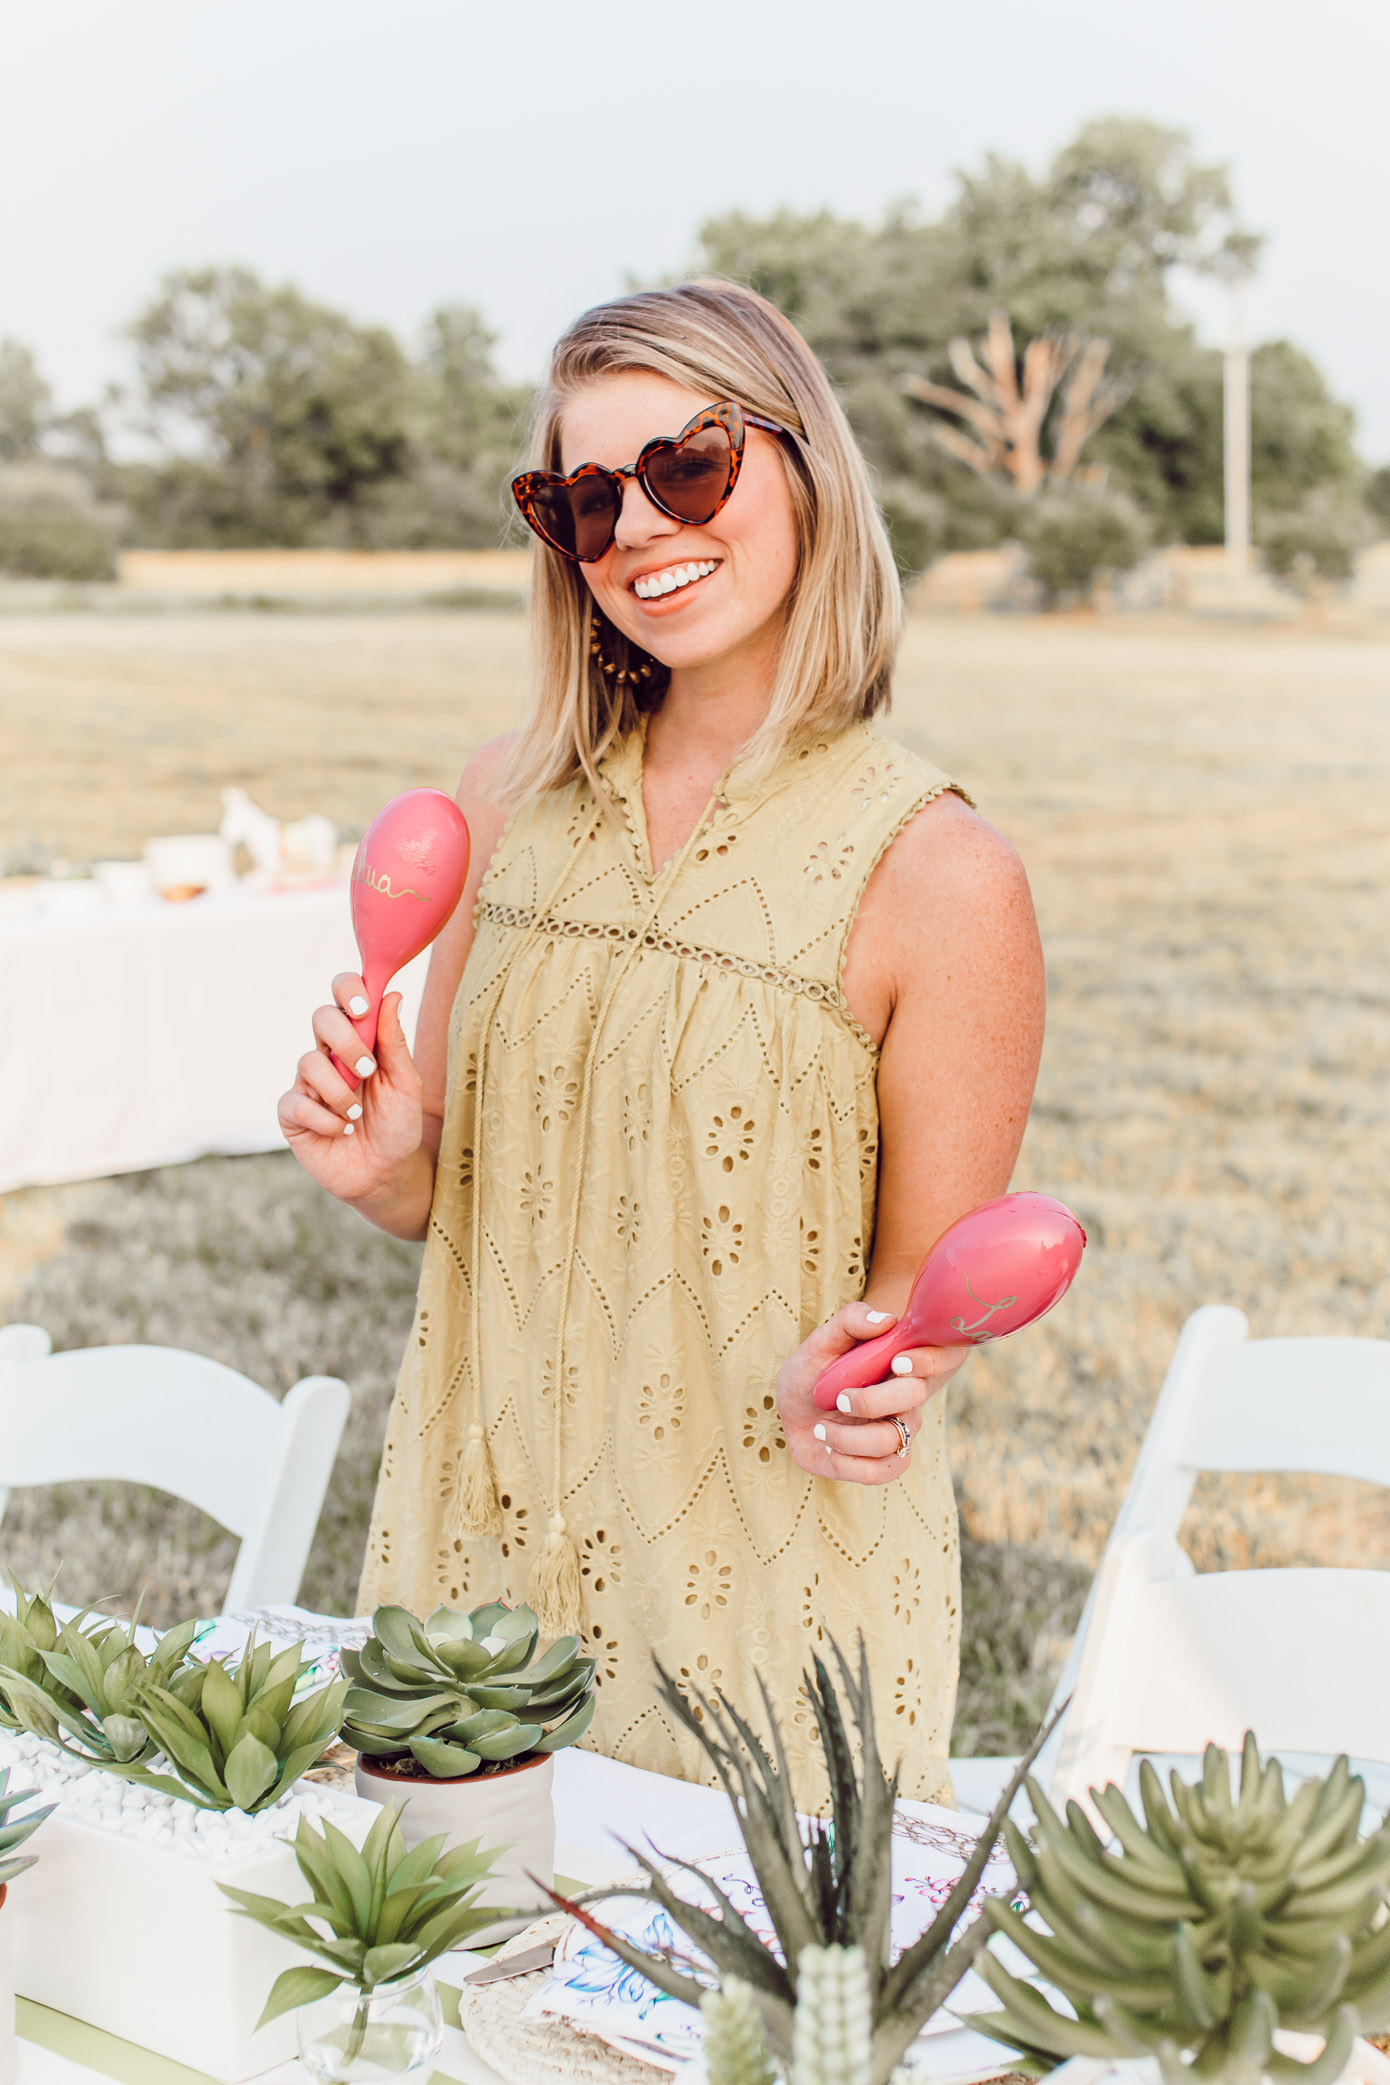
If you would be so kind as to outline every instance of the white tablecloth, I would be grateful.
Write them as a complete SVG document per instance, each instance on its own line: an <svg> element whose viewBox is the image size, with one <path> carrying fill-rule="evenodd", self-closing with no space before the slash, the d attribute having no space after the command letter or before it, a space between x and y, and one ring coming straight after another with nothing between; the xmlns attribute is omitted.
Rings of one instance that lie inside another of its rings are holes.
<svg viewBox="0 0 1390 2085"><path fill-rule="evenodd" d="M91 902L63 911L0 910L0 1191L138 1170L211 1153L247 1153L279 1146L275 1107L311 1037L311 1010L327 999L333 973L357 966L346 882L314 890L276 893L240 889L175 905L156 898L132 906L109 903L88 885ZM397 981L406 994L406 1031L411 1034L428 958L423 956Z"/></svg>

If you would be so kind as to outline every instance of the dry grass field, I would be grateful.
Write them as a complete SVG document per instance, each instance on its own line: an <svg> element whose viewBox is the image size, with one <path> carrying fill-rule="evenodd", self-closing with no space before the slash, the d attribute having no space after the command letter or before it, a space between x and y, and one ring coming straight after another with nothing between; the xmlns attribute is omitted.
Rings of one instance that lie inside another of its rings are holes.
<svg viewBox="0 0 1390 2085"><path fill-rule="evenodd" d="M1390 1316L1390 985L1386 973L1390 847L1390 641L1186 621L935 618L911 623L891 729L957 773L1027 860L1043 924L1051 984L1050 1038L1019 1182L1061 1193L1087 1222L1092 1247L1073 1297L1036 1332L976 1356L954 1401L954 1453L968 1534L966 1670L957 1748L996 1750L1037 1706L1127 1476L1179 1325L1203 1301L1239 1303L1259 1333L1385 1333ZM388 793L418 781L450 785L468 752L511 719L522 674L521 623L507 614L0 617L0 854L81 859L134 851L149 832L209 828L230 780L288 817L316 808L358 827ZM281 1389L308 1368L340 1371L355 1385L354 1421L304 1596L331 1607L349 1602L385 1399L409 1311L414 1256L325 1205L280 1156L202 1165L0 1201L0 1317L36 1317L64 1342L147 1337L201 1346ZM66 1559L71 1597L149 1584L156 1608L216 1599L228 1551L194 1515L75 1493L15 1500L3 1548L26 1571ZM1368 1486L1259 1480L1202 1488L1187 1529L1199 1565L1310 1561L1390 1564L1390 1515Z"/></svg>

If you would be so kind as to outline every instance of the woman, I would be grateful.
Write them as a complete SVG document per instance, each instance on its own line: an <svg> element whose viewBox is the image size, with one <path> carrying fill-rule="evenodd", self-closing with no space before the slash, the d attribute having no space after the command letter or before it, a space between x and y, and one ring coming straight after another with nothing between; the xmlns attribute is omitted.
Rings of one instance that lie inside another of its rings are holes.
<svg viewBox="0 0 1390 2085"><path fill-rule="evenodd" d="M1032 1096L1042 1025L1042 964L1020 863L947 777L878 734L902 612L898 584L863 463L825 375L793 327L750 290L704 280L621 299L583 315L558 344L519 505L538 538L532 598L538 673L530 722L471 761L458 793L475 845L467 893L433 955L411 1060L392 996L356 1096L329 1061L358 1059L359 978L339 977L280 1115L291 1148L320 1183L391 1234L427 1240L418 1307L388 1430L361 1598L413 1606L530 1598L547 1629L580 1629L601 1675L594 1742L613 1757L696 1777L703 1760L655 1703L651 1661L746 1704L767 1681L802 1778L820 1772L799 1673L824 1634L868 1643L887 1755L902 1754L904 1792L950 1802L947 1757L958 1661L958 1549L940 1392L962 1355L929 1348L896 1358L892 1377L821 1414L810 1393L828 1362L889 1324L929 1243L952 1218L1007 1186Z"/></svg>

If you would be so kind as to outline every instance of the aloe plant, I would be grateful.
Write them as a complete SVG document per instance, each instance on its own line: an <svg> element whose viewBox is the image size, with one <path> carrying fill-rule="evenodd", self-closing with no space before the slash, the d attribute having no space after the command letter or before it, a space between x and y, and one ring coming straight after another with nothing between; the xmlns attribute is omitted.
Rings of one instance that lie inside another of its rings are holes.
<svg viewBox="0 0 1390 2085"><path fill-rule="evenodd" d="M144 1767L124 1769L129 1777L207 1809L257 1811L275 1802L318 1758L338 1733L348 1682L339 1679L296 1702L295 1692L313 1665L301 1658L302 1644L275 1653L252 1634L237 1662L216 1659L184 1666L164 1685L149 1680L137 1691L138 1710L144 1725L174 1770L177 1779Z"/></svg>
<svg viewBox="0 0 1390 2085"><path fill-rule="evenodd" d="M27 1632L29 1653L22 1668L0 1662L0 1685L15 1725L59 1745L73 1756L116 1772L152 1762L159 1748L143 1720L139 1704L141 1692L147 1685L167 1686L185 1662L198 1625L191 1621L162 1635L148 1658L135 1641L137 1623L83 1615L57 1626L45 1601L29 1601L20 1628ZM0 1660L26 1648L0 1631Z"/></svg>
<svg viewBox="0 0 1390 2085"><path fill-rule="evenodd" d="M991 1928L980 1918L953 1939L992 1852L1002 1820L1048 1730L1041 1731L997 1805L970 1858L934 1921L894 1962L889 1960L892 1819L899 1778L882 1764L875 1729L866 1654L861 1640L857 1675L832 1643L849 1717L822 1659L803 1683L819 1728L830 1784L831 1818L801 1824L778 1721L765 1685L760 1685L771 1750L724 1696L687 1695L658 1664L661 1698L705 1754L734 1808L777 1945L768 1947L723 1892L688 1861L666 1864L699 1879L701 1896L712 1892L718 1907L713 1913L682 1897L659 1863L634 1847L626 1849L646 1873L645 1886L593 1891L579 1904L551 1894L624 1961L668 1994L699 2007L707 1987L667 1955L651 1955L610 1930L583 1907L608 1895L634 1895L659 1905L723 1981L736 1978L753 1991L772 2054L785 2070L793 2063L803 1964L819 1966L822 1950L859 1950L867 1977L869 2042L865 2085L884 2085L926 2020L948 1997L987 1942ZM848 1725L858 1733L859 1772Z"/></svg>
<svg viewBox="0 0 1390 2085"><path fill-rule="evenodd" d="M1036 1990L988 1955L979 1967L1004 2008L969 2023L1047 2065L1067 2056L1157 2055L1168 2085L1193 2077L1249 2085L1266 2075L1281 2085L1326 2085L1344 2069L1354 2035L1390 2024L1390 1827L1359 1837L1365 1789L1340 1758L1324 1780L1306 1782L1287 1800L1278 1761L1262 1765L1254 1736L1247 1732L1235 1794L1224 1752L1209 1746L1199 1783L1188 1784L1172 1773L1170 1802L1150 1762L1141 1764L1142 1822L1116 1787L1090 1791L1093 1803L1115 1839L1107 1846L1075 1802L1060 1819L1034 1782L1028 1786L1037 1821L1030 1840L1006 1826L1012 1859L1032 1905L1029 1919L994 1899L987 1914L1074 2008L1075 2017L1059 2012ZM1307 2066L1273 2050L1273 2034L1281 2026L1324 2035L1324 2053Z"/></svg>
<svg viewBox="0 0 1390 2085"><path fill-rule="evenodd" d="M247 1917L319 1958L328 1966L298 1965L282 1972L273 1986L257 2026L263 2026L286 2011L323 1998L346 1984L361 1997L343 2064L356 2059L367 2029L369 2000L376 1987L416 1973L498 1916L495 1906L480 1907L473 1902L497 1855L480 1853L477 1841L445 1852L442 1834L407 1850L400 1828L398 1807L381 1808L360 1851L327 1820L319 1834L302 1818L291 1846L311 1899L296 1906L223 1884L219 1886L233 1902L235 1915Z"/></svg>
<svg viewBox="0 0 1390 2085"><path fill-rule="evenodd" d="M531 1608L493 1602L465 1614L440 1607L422 1622L399 1606L380 1606L373 1617L372 1634L360 1652L343 1651L340 1666L350 1681L342 1737L359 1753L437 1778L454 1778L559 1750L581 1738L593 1717L595 1660L581 1655L578 1637L561 1637L537 1659L538 1623Z"/></svg>
<svg viewBox="0 0 1390 2085"><path fill-rule="evenodd" d="M16 1856L15 1849L24 1843L54 1810L58 1805L50 1803L21 1817L13 1814L18 1805L31 1799L38 1791L26 1790L9 1792L9 1768L0 1769L0 1887L7 1885L14 1877L35 1864L37 1855Z"/></svg>

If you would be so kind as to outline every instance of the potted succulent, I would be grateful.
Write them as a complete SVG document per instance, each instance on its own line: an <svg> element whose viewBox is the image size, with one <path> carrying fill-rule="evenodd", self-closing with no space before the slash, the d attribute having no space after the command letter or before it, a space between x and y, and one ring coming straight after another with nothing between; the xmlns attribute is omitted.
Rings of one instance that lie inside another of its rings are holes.
<svg viewBox="0 0 1390 2085"><path fill-rule="evenodd" d="M32 1767L45 1794L60 1798L14 1936L15 1987L29 1997L218 2079L244 2079L293 2056L296 2036L288 2019L257 2033L253 1999L293 1957L286 1942L227 1917L219 1880L268 1896L294 1887L296 1868L271 1806L293 1791L302 1797L297 1813L332 1819L360 1843L378 1812L358 1799L295 1783L335 1737L348 1684L341 1680L294 1700L314 1670L299 1645L280 1650L251 1638L240 1656L201 1664L189 1655L197 1624L186 1624L160 1637L148 1655L135 1640L135 1625L88 1613L60 1625L46 1597L18 1592L14 1616L0 1616L0 1726L38 1738Z"/></svg>
<svg viewBox="0 0 1390 2085"><path fill-rule="evenodd" d="M57 1744L70 1755L112 1771L134 1773L154 1759L160 1748L144 1721L139 1704L140 1691L150 1683L167 1686L185 1662L198 1625L191 1621L163 1635L148 1658L135 1642L137 1624L83 1614L59 1626L45 1599L19 1595L23 1619L4 1617L8 1630L0 1626L0 1694L9 1724Z"/></svg>
<svg viewBox="0 0 1390 2085"><path fill-rule="evenodd" d="M277 1801L337 1737L349 1683L341 1678L296 1701L296 1690L313 1668L297 1643L278 1653L252 1635L236 1662L215 1659L186 1665L163 1686L152 1673L136 1693L139 1714L179 1779L141 1770L122 1770L149 1787L159 1788L207 1809L257 1812Z"/></svg>
<svg viewBox="0 0 1390 2085"><path fill-rule="evenodd" d="M320 1959L319 1964L289 1967L276 1979L258 2024L263 2025L289 2010L298 2009L300 2055L310 2073L326 2085L411 2076L430 2063L442 2044L440 2001L430 1965L445 1951L470 1941L492 1916L475 1902L492 1863L472 1846L445 1849L442 1835L407 1848L396 1808L382 1808L360 1850L328 1824L320 1834L302 1819L291 1846L310 1900L293 1905L222 1884L236 1912Z"/></svg>
<svg viewBox="0 0 1390 2085"><path fill-rule="evenodd" d="M230 1660L192 1661L187 1655L198 1624L189 1622L161 1636L148 1659L135 1642L136 1624L101 1619L84 1630L85 1615L55 1629L53 1649L37 1644L37 1677L0 1664L0 1691L15 1723L86 1763L206 1809L256 1812L276 1801L336 1737L348 1682L339 1679L296 1703L295 1691L313 1666L301 1658L298 1644L278 1653L251 1637L233 1667ZM174 1775L156 1770L161 1754Z"/></svg>
<svg viewBox="0 0 1390 2085"><path fill-rule="evenodd" d="M602 1925L582 1904L553 1897L630 1966L667 1993L705 2011L711 2085L762 2085L778 2070L802 2085L885 2085L927 2019L945 2002L991 1938L984 1917L955 1934L988 1863L1003 1819L1051 1725L1040 1732L981 1833L971 1857L925 1932L890 1960L892 1828L898 1776L885 1770L877 1742L863 1641L856 1675L832 1644L849 1715L822 1660L804 1683L821 1737L830 1779L831 1817L826 1821L799 1816L776 1715L765 1687L760 1690L771 1750L725 1697L687 1696L659 1665L661 1699L705 1753L734 1809L777 1945L769 1947L726 1895L689 1863L674 1863L695 1877L714 1912L681 1896L657 1860L627 1848L647 1876L646 1886L588 1892L586 1902L616 1895L639 1896L660 1907L720 1979L719 1995L668 1955L652 1955Z"/></svg>
<svg viewBox="0 0 1390 2085"><path fill-rule="evenodd" d="M1064 2013L990 1955L978 1965L1003 2010L971 2018L970 2026L1005 2042L1042 2068L1072 2057L1146 2059L1154 2084L1181 2085L1189 2076L1234 2085L1328 2085L1347 2071L1355 2037L1390 2025L1390 1824L1368 1837L1358 1835L1366 1790L1340 1758L1324 1780L1308 1780L1287 1800L1278 1761L1261 1764L1255 1738L1247 1732L1235 1794L1225 1753L1209 1746L1200 1782L1189 1785L1172 1773L1170 1803L1150 1762L1141 1764L1142 1821L1114 1785L1090 1793L1097 1813L1114 1836L1107 1845L1076 1802L1059 1818L1034 1782L1028 1788L1037 1821L1030 1839L1006 1826L1012 1859L1031 1904L1027 1919L998 1899L986 1905L989 1921L1015 1944L1072 2010ZM1289 2050L1289 2033L1323 2043L1306 2064Z"/></svg>
<svg viewBox="0 0 1390 2085"><path fill-rule="evenodd" d="M408 1844L438 1832L451 1844L474 1842L497 1853L497 1864L482 1901L520 1908L487 1930L488 1943L518 1929L540 1909L534 1879L554 1881L553 1754L585 1734L594 1713L594 1659L582 1656L576 1636L561 1637L537 1657L538 1623L531 1608L493 1602L466 1614L441 1607L422 1622L398 1605L377 1608L370 1637L359 1652L343 1651L340 1665L351 1684L344 1703L343 1740L359 1753L355 1780L359 1794L378 1802L405 1802L402 1827Z"/></svg>
<svg viewBox="0 0 1390 2085"><path fill-rule="evenodd" d="M54 1810L52 1804L22 1816L13 1815L18 1805L29 1800L36 1790L9 1792L9 1768L0 1770L0 1914L4 1911L10 1880L35 1864L36 1855L16 1856L16 1851ZM0 2085L12 2085L17 2073L18 2054L16 2037L10 1916L0 1916Z"/></svg>

